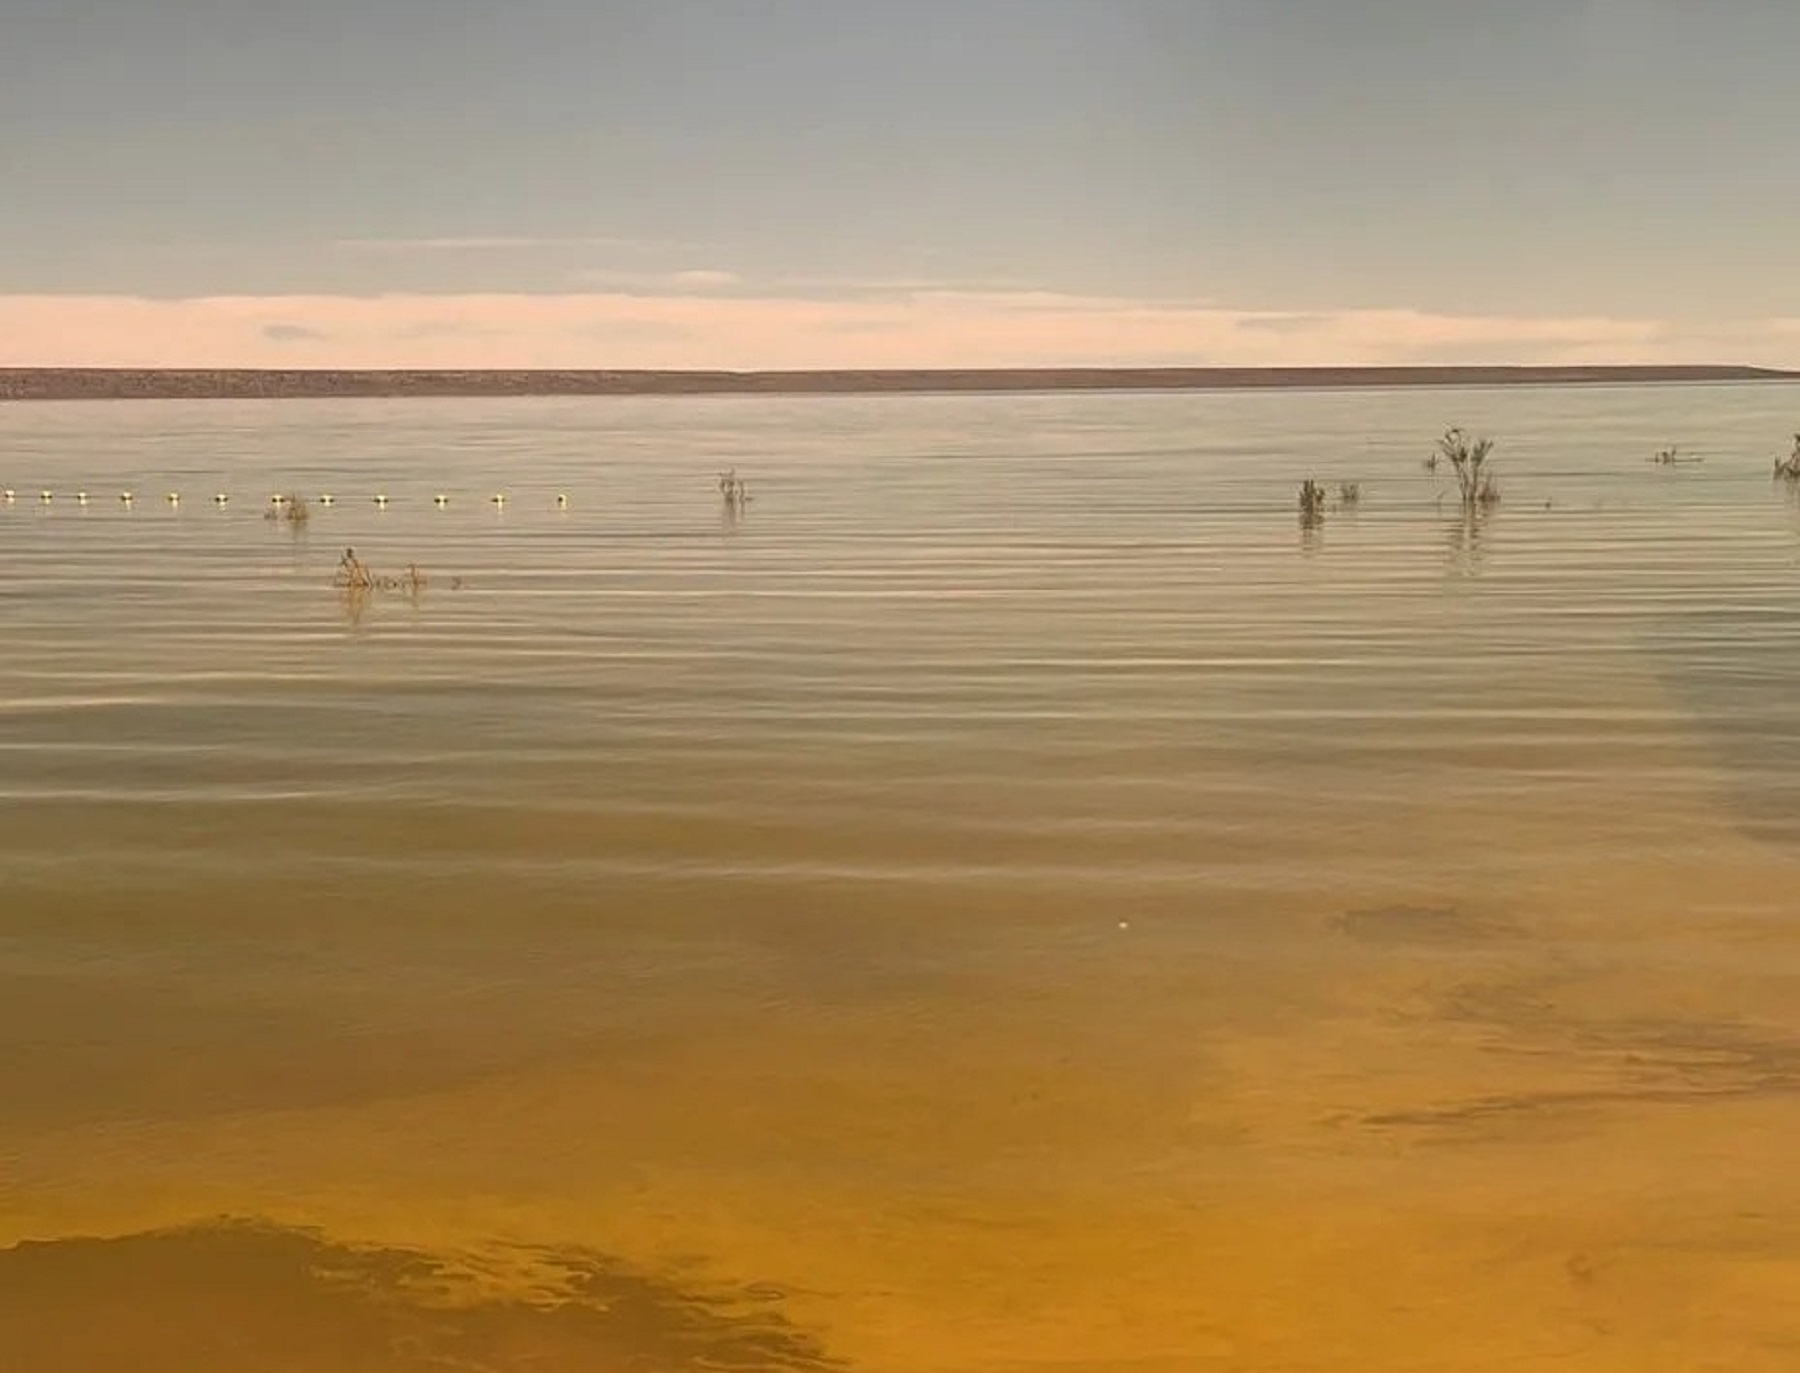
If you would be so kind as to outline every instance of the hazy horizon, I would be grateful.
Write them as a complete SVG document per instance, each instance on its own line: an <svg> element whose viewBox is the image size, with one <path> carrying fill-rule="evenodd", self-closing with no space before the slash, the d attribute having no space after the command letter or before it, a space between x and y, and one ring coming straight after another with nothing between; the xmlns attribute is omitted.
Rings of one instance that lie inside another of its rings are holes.
<svg viewBox="0 0 1800 1373"><path fill-rule="evenodd" d="M243 4L226 16L189 0L25 0L0 19L0 114L8 124L9 214L0 226L0 365L710 369L1719 363L1800 366L1800 285L1787 270L1783 227L1800 209L1800 154L1786 137L1786 56L1800 41L1800 9L1763 0L1697 12L1668 0L1538 0L1506 7L1410 0L1288 4L978 0L950 12L850 0L666 8L627 0L446 0L426 13L404 3Z"/></svg>

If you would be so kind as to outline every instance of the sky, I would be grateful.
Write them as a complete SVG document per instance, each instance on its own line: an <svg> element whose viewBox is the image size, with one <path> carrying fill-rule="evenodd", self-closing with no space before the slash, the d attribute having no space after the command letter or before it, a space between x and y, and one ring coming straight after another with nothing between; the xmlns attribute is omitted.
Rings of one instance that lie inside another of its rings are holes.
<svg viewBox="0 0 1800 1373"><path fill-rule="evenodd" d="M729 368L1093 365L1302 365L1681 361L1800 366L1800 4L1793 0L669 0L0 0L0 365Z"/></svg>

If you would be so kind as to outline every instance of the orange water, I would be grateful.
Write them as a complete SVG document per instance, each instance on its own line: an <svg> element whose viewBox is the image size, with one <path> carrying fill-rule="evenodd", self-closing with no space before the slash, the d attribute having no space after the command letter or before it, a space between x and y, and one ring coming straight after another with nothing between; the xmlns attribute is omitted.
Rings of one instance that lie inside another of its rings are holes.
<svg viewBox="0 0 1800 1373"><path fill-rule="evenodd" d="M1727 387L1315 394L38 406L0 411L0 682L0 1369L811 1369L1185 1373L1189 1370L1792 1370L1800 1353L1800 731L1800 512L1768 475L1800 408L1800 387ZM1419 459L1448 422L1496 433L1504 501L1477 529L1453 518ZM345 545L384 574L416 562L428 585L347 603L329 582ZM1303 534L1292 497L1301 477L1361 481L1361 502ZM260 517L271 491L334 494L299 530ZM721 511L715 474L735 465L754 498L740 521ZM1672 441L1706 462L1661 469L1646 459Z"/></svg>

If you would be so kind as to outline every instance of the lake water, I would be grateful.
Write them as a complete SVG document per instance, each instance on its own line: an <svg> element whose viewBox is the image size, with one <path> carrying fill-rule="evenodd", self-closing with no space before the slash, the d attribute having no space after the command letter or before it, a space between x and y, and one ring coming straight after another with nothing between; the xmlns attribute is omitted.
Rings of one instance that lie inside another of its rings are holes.
<svg viewBox="0 0 1800 1373"><path fill-rule="evenodd" d="M1 409L0 732L0 1366L42 1373L478 1369L1202 1373L1212 1370L1783 1370L1800 1356L1800 507L1769 475L1800 419L1800 386L1165 395L38 405ZM1448 423L1496 435L1502 504L1471 527L1420 460ZM384 576L416 563L427 585L348 599L331 580L345 546ZM1361 482L1361 501L1303 532L1294 493L1302 477ZM261 518L271 492L335 495L301 527ZM753 498L739 520L722 511L716 474L735 466ZM1652 465L1668 442L1705 462Z"/></svg>

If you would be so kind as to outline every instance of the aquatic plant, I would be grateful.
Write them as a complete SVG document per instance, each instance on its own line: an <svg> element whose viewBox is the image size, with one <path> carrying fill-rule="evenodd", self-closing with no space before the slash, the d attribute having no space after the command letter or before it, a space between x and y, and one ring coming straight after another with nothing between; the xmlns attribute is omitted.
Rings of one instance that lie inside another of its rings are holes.
<svg viewBox="0 0 1800 1373"><path fill-rule="evenodd" d="M1471 438L1460 428L1452 427L1438 440L1434 460L1429 465L1430 470L1437 471L1437 459L1448 460L1456 477L1461 504L1467 510L1478 510L1497 503L1500 497L1499 487L1487 465L1495 442L1490 437Z"/></svg>
<svg viewBox="0 0 1800 1373"><path fill-rule="evenodd" d="M310 517L310 508L306 498L293 494L274 496L264 514L264 519L270 521L281 521L293 526L306 524Z"/></svg>
<svg viewBox="0 0 1800 1373"><path fill-rule="evenodd" d="M354 549L347 547L341 557L334 579L334 584L349 590L364 590L370 588L373 582L373 575L366 565L354 555Z"/></svg>
<svg viewBox="0 0 1800 1373"><path fill-rule="evenodd" d="M1774 474L1775 478L1792 482L1800 482L1800 431L1794 435L1794 446L1789 456L1784 459L1778 458L1774 464Z"/></svg>
<svg viewBox="0 0 1800 1373"><path fill-rule="evenodd" d="M1299 519L1303 527L1315 527L1323 522L1327 498L1325 486L1308 477L1301 485L1298 498Z"/></svg>
<svg viewBox="0 0 1800 1373"><path fill-rule="evenodd" d="M1360 501L1360 483L1352 481L1339 482L1337 489L1338 504L1340 508L1347 508L1357 506Z"/></svg>
<svg viewBox="0 0 1800 1373"><path fill-rule="evenodd" d="M737 474L735 467L718 475L718 485L726 509L741 512L749 500L745 482Z"/></svg>

